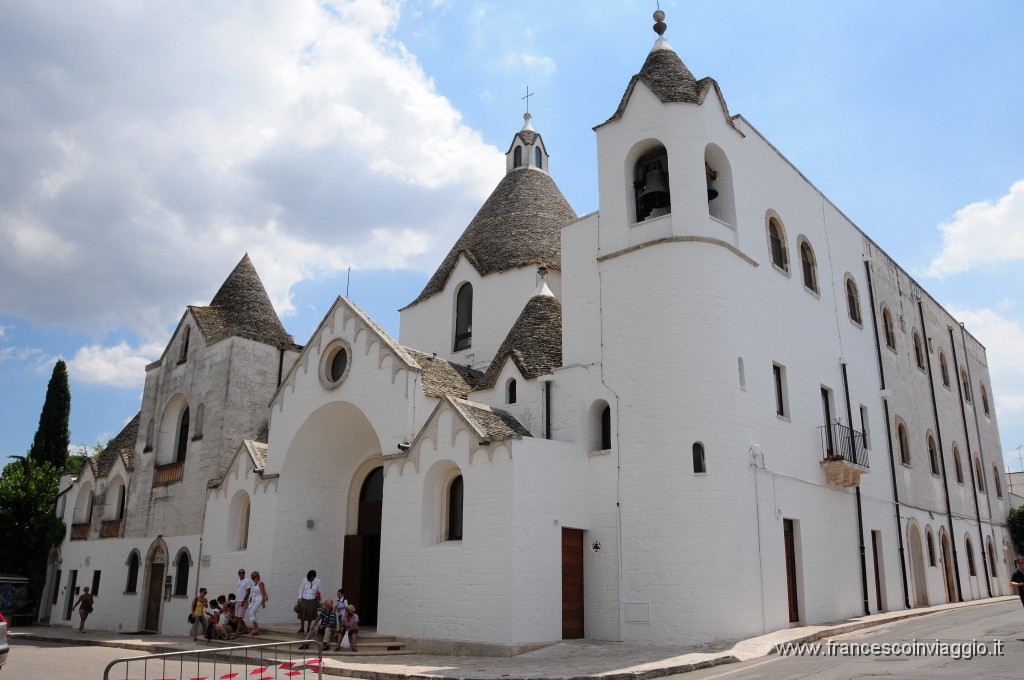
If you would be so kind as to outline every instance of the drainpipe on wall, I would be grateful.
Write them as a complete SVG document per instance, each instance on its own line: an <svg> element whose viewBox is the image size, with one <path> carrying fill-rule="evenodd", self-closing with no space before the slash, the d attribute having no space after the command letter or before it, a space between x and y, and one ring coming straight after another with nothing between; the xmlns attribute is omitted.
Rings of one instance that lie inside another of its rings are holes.
<svg viewBox="0 0 1024 680"><path fill-rule="evenodd" d="M940 464L944 495L945 499L947 519L951 540L958 601L963 602L963 597L959 571L952 511L945 462L942 434L930 358L927 343L928 336L923 311L923 300L918 296L917 303L924 345L923 349L926 364L930 395L932 406Z"/></svg>
<svg viewBox="0 0 1024 680"><path fill-rule="evenodd" d="M887 398L883 396L882 401L885 421L886 441L890 465L890 472L898 540L898 549L905 609L911 609L902 526L902 522L893 446L889 407ZM880 381L880 390L885 390L886 386L874 299L870 265L866 259L864 262L867 280L873 330Z"/></svg>
<svg viewBox="0 0 1024 680"><path fill-rule="evenodd" d="M857 516L862 591L864 615L870 615L869 595L866 568L866 551L864 539L862 502L859 484L855 489ZM849 431L851 454L855 456L856 450L848 377L847 366L846 362L842 360L841 364L848 422L850 424Z"/></svg>

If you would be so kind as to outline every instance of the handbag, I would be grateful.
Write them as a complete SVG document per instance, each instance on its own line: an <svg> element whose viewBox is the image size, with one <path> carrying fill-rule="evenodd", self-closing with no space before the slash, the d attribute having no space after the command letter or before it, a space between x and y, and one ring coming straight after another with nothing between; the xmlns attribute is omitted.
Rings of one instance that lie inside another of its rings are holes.
<svg viewBox="0 0 1024 680"><path fill-rule="evenodd" d="M293 606L293 612L295 613L299 613L300 611L300 605L301 604L297 603Z"/></svg>
<svg viewBox="0 0 1024 680"><path fill-rule="evenodd" d="M189 624L193 624L195 622L195 618L194 614L190 613L189 612L187 619Z"/></svg>

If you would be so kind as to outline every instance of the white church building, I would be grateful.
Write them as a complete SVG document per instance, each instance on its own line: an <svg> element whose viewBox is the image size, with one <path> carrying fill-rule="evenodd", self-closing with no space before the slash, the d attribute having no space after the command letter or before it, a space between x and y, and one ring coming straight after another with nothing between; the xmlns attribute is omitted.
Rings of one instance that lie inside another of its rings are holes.
<svg viewBox="0 0 1024 680"><path fill-rule="evenodd" d="M352 301L339 296L312 336L299 346L281 323L247 255L206 307L188 306L160 358L148 366L140 413L61 494L58 509L70 530L53 552L42 616L55 624L73 624L70 606L84 585L96 590L95 628L184 634L190 599L200 585L227 592L239 567L262 572L270 596L264 622L293 625L296 586L308 569L317 569L328 593L343 585L367 625L415 644L503 654L569 637L672 645L729 639L871 613L1006 595L1014 555L1006 524L1009 504L985 350L982 344L836 207L742 116L730 113L717 81L695 78L665 39L663 15L657 14L657 40L614 111L596 130L600 209L579 218L550 177L548 148L529 120L511 139L504 176L415 300L401 310L400 338L393 338Z"/></svg>

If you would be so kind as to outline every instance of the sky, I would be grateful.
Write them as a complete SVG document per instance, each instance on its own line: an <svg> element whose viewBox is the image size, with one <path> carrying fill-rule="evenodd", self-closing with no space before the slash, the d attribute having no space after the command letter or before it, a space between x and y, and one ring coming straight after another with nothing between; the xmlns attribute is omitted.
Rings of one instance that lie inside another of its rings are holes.
<svg viewBox="0 0 1024 680"><path fill-rule="evenodd" d="M399 308L411 302L505 171L503 155L521 124L527 86L533 122L551 154L551 175L580 216L598 208L594 126L608 119L656 38L652 28L653 1L268 0L6 0L0 4L0 464L30 448L52 367L59 357L69 363L72 446L92 446L115 435L139 408L146 364L158 358L188 304L207 304L236 263L249 252L287 329L304 344L337 295L347 294L397 337ZM696 77L716 78L732 114L741 114L986 346L1005 462L1019 471L1024 433L1024 64L1024 3L1012 0L978 2L739 0L728 2L662 0L669 41Z"/></svg>

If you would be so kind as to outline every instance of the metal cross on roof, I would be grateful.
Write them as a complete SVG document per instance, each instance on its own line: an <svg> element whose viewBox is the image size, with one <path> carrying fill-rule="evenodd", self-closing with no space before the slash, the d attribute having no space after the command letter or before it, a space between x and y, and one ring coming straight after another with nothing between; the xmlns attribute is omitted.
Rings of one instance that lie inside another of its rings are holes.
<svg viewBox="0 0 1024 680"><path fill-rule="evenodd" d="M537 93L532 93L529 91L529 87L527 85L526 90L526 95L520 99L526 99L526 112L529 113L529 97Z"/></svg>

